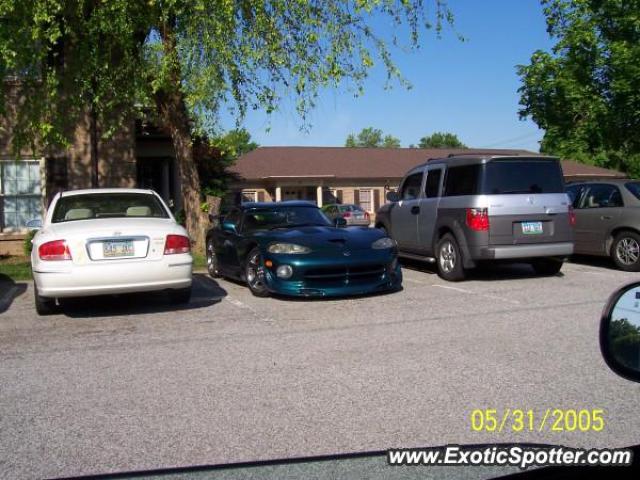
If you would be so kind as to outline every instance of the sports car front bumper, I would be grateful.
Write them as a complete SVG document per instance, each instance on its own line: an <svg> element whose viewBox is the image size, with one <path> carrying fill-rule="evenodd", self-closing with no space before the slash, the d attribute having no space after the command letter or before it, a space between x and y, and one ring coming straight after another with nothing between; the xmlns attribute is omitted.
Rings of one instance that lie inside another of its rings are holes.
<svg viewBox="0 0 640 480"><path fill-rule="evenodd" d="M265 265L271 263L270 267L264 267L264 281L269 291L275 294L290 296L315 297L335 297L368 294L399 289L402 284L402 273L395 250L380 250L366 250L350 252L348 256L326 255L315 253L307 255L279 255L267 254L264 258ZM292 268L291 278L281 278L277 276L277 266L288 265Z"/></svg>

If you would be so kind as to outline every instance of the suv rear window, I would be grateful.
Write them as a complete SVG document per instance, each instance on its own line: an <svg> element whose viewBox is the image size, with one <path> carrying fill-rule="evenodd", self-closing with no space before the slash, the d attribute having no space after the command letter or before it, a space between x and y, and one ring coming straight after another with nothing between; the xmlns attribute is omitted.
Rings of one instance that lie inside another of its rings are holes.
<svg viewBox="0 0 640 480"><path fill-rule="evenodd" d="M554 160L540 160L500 159L488 162L485 166L485 172L482 192L488 194L564 193L564 188L562 172L558 162Z"/></svg>

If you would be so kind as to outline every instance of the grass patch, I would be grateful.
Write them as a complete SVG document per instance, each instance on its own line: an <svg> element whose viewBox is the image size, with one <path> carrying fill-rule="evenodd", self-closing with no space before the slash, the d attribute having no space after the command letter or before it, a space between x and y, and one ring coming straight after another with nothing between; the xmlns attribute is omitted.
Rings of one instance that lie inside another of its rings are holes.
<svg viewBox="0 0 640 480"><path fill-rule="evenodd" d="M206 268L206 257L205 255L200 253L192 252L193 260L193 266L194 270L197 269L202 269Z"/></svg>
<svg viewBox="0 0 640 480"><path fill-rule="evenodd" d="M29 257L19 256L10 256L6 257L0 256L0 279L4 276L14 281L20 281L31 280L32 278L31 266Z"/></svg>

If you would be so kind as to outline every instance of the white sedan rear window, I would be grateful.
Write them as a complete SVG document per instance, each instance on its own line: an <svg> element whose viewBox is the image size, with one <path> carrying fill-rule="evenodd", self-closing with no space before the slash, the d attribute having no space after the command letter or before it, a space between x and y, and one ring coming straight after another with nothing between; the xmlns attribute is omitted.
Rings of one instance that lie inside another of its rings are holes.
<svg viewBox="0 0 640 480"><path fill-rule="evenodd" d="M154 195L138 193L97 193L95 194L86 194L65 196L60 198L57 203L53 215L52 222L57 223L80 220L107 218L142 217L169 218L166 210Z"/></svg>

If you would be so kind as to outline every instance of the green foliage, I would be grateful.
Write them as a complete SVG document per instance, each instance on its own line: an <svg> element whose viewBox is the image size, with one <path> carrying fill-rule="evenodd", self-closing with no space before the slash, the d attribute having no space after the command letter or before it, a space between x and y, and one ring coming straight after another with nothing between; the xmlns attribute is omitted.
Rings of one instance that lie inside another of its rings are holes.
<svg viewBox="0 0 640 480"><path fill-rule="evenodd" d="M465 149L468 147L460 141L456 134L444 132L436 132L430 135L422 137L419 142L418 147L421 148L458 148Z"/></svg>
<svg viewBox="0 0 640 480"><path fill-rule="evenodd" d="M629 367L636 369L640 367L640 327L634 325L624 318L612 320L609 327L609 341L613 352L618 359Z"/></svg>
<svg viewBox="0 0 640 480"><path fill-rule="evenodd" d="M194 154L200 178L201 191L205 195L220 197L224 195L228 189L228 185L232 179L227 170L240 156L249 152L258 147L257 143L251 140L251 134L246 129L236 129L214 137L208 141L203 140L194 144Z"/></svg>
<svg viewBox="0 0 640 480"><path fill-rule="evenodd" d="M356 148L364 147L373 148L377 148L381 147L388 148L400 148L400 140L392 135L383 136L382 130L371 127L367 127L362 129L357 135L349 134L345 142L345 147Z"/></svg>
<svg viewBox="0 0 640 480"><path fill-rule="evenodd" d="M240 2L204 0L136 1L127 0L25 1L0 0L0 81L16 78L15 88L22 101L14 131L13 149L38 142L45 145L64 144L70 142L75 122L90 104L96 109L103 136L109 135L142 107L157 106L177 96L186 107L185 118L192 133L213 135L218 128L218 113L225 103L240 120L249 110L260 109L271 112L277 109L283 96L295 96L297 110L306 125L306 115L313 106L321 89L346 85L358 96L370 71L378 65L386 72L389 84L395 80L408 84L392 60L392 51L398 47L419 48L421 34L430 30L439 33L444 25L454 22L445 0L327 0L320 2L301 0L245 0ZM0 105L5 108L7 96L3 89ZM408 32L408 38L399 38L396 32ZM387 21L370 21L373 17ZM404 23L409 29L397 28Z"/></svg>
<svg viewBox="0 0 640 480"><path fill-rule="evenodd" d="M32 246L32 241L37 232L37 230L30 230L27 234L23 242L23 249L24 255L28 257L29 256L31 255L33 244Z"/></svg>
<svg viewBox="0 0 640 480"><path fill-rule="evenodd" d="M530 64L517 66L522 82L520 115L524 118L529 117L545 132L540 151L574 159L582 162L620 170L640 177L640 14L640 0L543 0L548 32L556 42L551 52L537 51L533 53Z"/></svg>

